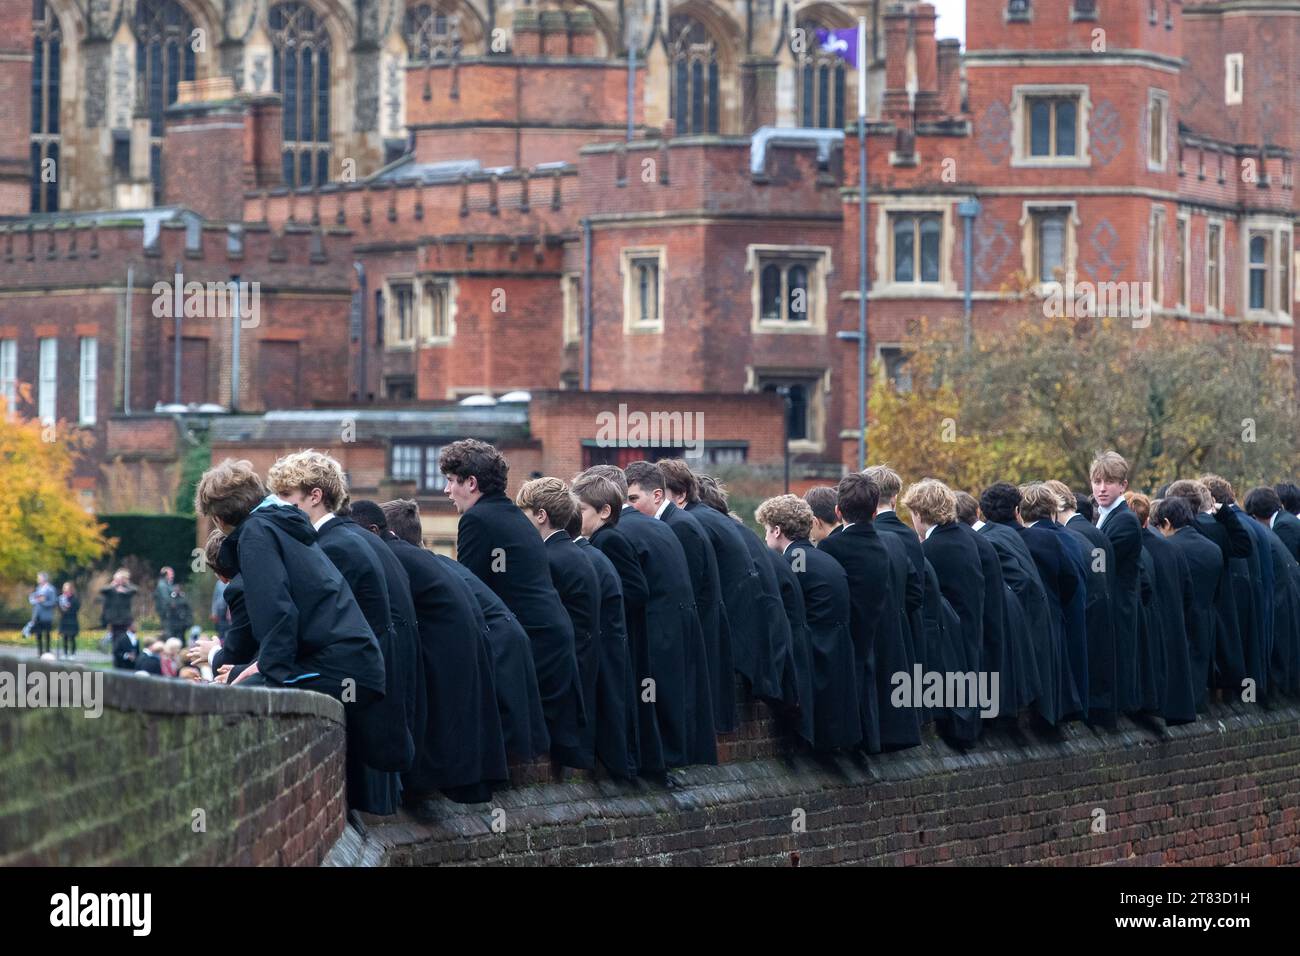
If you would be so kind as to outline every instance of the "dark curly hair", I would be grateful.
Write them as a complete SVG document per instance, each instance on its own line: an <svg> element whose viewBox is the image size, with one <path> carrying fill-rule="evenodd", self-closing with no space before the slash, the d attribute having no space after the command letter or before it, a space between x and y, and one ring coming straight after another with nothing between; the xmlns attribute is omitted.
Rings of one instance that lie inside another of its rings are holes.
<svg viewBox="0 0 1300 956"><path fill-rule="evenodd" d="M987 521L998 523L1015 523L1015 516L1022 497L1020 490L1014 485L1008 482L998 482L983 490L979 500L980 509Z"/></svg>
<svg viewBox="0 0 1300 956"><path fill-rule="evenodd" d="M463 482L471 476L476 477L479 491L485 495L505 492L509 465L504 456L491 444L473 439L463 439L454 442L443 449L439 457L439 468L444 475L454 476Z"/></svg>

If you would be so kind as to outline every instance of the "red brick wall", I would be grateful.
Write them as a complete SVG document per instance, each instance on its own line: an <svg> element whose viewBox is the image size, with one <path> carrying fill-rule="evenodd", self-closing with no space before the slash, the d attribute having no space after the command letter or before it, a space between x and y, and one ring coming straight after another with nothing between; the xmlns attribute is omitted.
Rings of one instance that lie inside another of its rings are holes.
<svg viewBox="0 0 1300 956"><path fill-rule="evenodd" d="M583 441L600 439L602 423L620 418L620 406L625 405L627 414L641 412L649 416L657 413L680 414L684 430L689 423L691 440L744 440L748 442L747 463L759 466L780 465L782 458L783 411L779 397L771 394L736 395L712 393L676 394L661 392L618 391L601 392L555 391L533 393L529 411L530 433L542 442L544 473L568 480L583 468ZM511 476L522 471L512 458Z"/></svg>
<svg viewBox="0 0 1300 956"><path fill-rule="evenodd" d="M792 744L759 704L747 701L737 733L720 737L721 768L693 768L670 790L620 787L579 774L553 784L541 766L513 767L514 790L497 793L488 812L449 805L437 825L372 818L366 845L388 865L988 865L1294 865L1300 861L1300 801L1289 771L1300 755L1296 708L1246 714L1223 708L1197 723L1169 729L1167 740L1123 720L1117 732L1068 727L1060 740L1046 740L1024 726L1015 734L989 730L974 751L961 755L932 737L919 748L875 757L869 769L849 759L814 759ZM791 825L802 810L803 831Z"/></svg>
<svg viewBox="0 0 1300 956"><path fill-rule="evenodd" d="M240 105L215 106L200 103L185 107L174 107L166 114L166 128L163 140L163 166L167 171L164 183L164 203L187 206L207 218L219 221L238 221L241 216L243 201L246 123L252 123Z"/></svg>
<svg viewBox="0 0 1300 956"><path fill-rule="evenodd" d="M104 673L101 716L87 720L82 710L60 707L0 708L0 777L23 787L0 789L0 865L85 865L318 866L345 830L343 707L324 695L297 691L203 687L189 682ZM26 673L85 670L25 658ZM0 669L16 675L19 659L2 657ZM30 801L25 793L36 786L44 799Z"/></svg>

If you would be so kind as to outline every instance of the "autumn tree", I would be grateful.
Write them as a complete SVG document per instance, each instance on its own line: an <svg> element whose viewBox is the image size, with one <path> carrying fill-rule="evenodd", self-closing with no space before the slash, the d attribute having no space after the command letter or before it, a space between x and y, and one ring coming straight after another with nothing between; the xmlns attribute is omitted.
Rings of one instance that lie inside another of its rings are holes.
<svg viewBox="0 0 1300 956"><path fill-rule="evenodd" d="M105 546L100 525L75 500L71 481L76 450L73 444L57 439L62 429L30 420L8 420L0 401L0 583L11 585L32 581L38 571L88 565L103 555Z"/></svg>
<svg viewBox="0 0 1300 956"><path fill-rule="evenodd" d="M1298 427L1291 362L1275 353L1260 328L1249 326L1194 334L1184 326L1158 320L1136 325L1131 319L1044 317L1037 314L993 331L983 330L969 351L964 348L959 325L920 321L906 343L911 389L899 391L877 373L871 397L872 415L868 434L872 461L888 461L910 478L929 474L970 490L1000 479L1018 481L1057 477L1076 487L1086 487L1088 466L1097 451L1113 447L1130 461L1133 487L1152 489L1174 479L1213 470L1245 487L1293 476Z"/></svg>

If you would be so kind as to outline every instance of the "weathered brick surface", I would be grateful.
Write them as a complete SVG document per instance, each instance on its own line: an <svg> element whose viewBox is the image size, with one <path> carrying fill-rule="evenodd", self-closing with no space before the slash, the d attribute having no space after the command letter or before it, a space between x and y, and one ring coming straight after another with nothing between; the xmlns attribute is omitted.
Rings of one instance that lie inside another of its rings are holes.
<svg viewBox="0 0 1300 956"><path fill-rule="evenodd" d="M324 695L295 691L207 687L185 682L105 673L102 716L89 719L80 708L0 709L0 865L318 865L343 832L345 811L343 787L344 733L342 706ZM26 673L72 670L61 666L25 660ZM0 672L16 673L18 659L0 656ZM206 832L195 832L196 810L202 810Z"/></svg>
<svg viewBox="0 0 1300 956"><path fill-rule="evenodd" d="M1300 798L1293 783L1300 758L1299 710L1294 706L1269 711L1241 706L1217 708L1207 720L1160 732L1123 721L1115 733L1072 726L1052 740L1023 728L990 732L978 748L963 756L932 737L920 748L868 759L820 758L790 744L768 717L762 725L746 720L735 734L720 739L721 766L678 770L672 789L647 783L623 784L583 775L555 783L541 767L517 768L516 789L499 793L491 804L471 807L441 804L433 823L373 820L365 839L351 849L351 861L395 865L1019 865L1297 864L1300 860ZM747 719L765 707L752 702L744 705ZM1104 812L1104 832L1093 832L1099 809ZM796 811L802 811L803 831L795 832Z"/></svg>
<svg viewBox="0 0 1300 956"><path fill-rule="evenodd" d="M555 777L545 762L512 767L512 787L482 805L437 804L431 823L408 817L368 818L364 833L344 826L342 711L336 701L305 692L218 688L108 673L102 718L91 720L70 709L0 709L0 865L36 864L361 865L601 865L1226 864L1300 864L1300 796L1294 785L1300 758L1300 706L1220 706L1196 724L1160 730L1123 721L1113 733L1073 725L1050 737L1022 726L989 730L978 748L963 755L932 736L920 748L866 759L813 756L760 702L742 698L737 732L719 737L720 766L675 770L672 785L615 782L598 773ZM194 833L190 822L198 808L205 810L207 832ZM24 661L28 672L61 670L58 665ZM0 671L15 672L17 659L0 656Z"/></svg>

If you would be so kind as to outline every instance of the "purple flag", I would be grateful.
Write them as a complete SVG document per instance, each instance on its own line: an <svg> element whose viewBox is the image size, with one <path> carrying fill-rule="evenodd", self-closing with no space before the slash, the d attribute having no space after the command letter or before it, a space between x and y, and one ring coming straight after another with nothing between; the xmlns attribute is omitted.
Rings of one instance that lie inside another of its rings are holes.
<svg viewBox="0 0 1300 956"><path fill-rule="evenodd" d="M830 30L826 29L817 29L816 34L820 48L825 52L837 55L854 68L858 68L858 30L855 26L851 28Z"/></svg>

